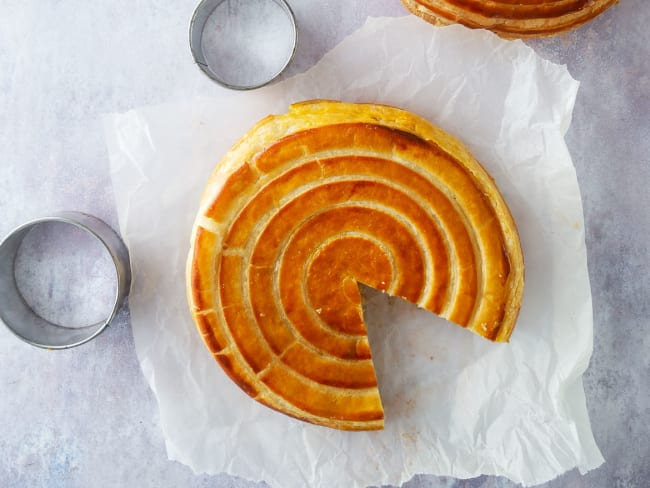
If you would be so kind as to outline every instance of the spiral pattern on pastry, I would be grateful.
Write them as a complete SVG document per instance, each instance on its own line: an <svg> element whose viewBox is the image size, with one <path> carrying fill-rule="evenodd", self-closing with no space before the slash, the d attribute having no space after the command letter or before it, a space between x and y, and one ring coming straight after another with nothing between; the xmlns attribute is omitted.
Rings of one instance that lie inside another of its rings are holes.
<svg viewBox="0 0 650 488"><path fill-rule="evenodd" d="M491 30L502 37L511 38L547 37L578 28L598 15L617 2L619 0L402 0L403 5L414 14L433 24L445 24L460 23L472 28L483 28Z"/></svg>
<svg viewBox="0 0 650 488"><path fill-rule="evenodd" d="M194 227L188 265L188 296L191 312L207 346L229 376L249 395L271 408L312 423L349 430L382 429L384 417L362 312L359 282L403 298L494 341L508 341L520 307L523 284L523 260L517 232L509 210L491 178L458 141L421 118L400 109L379 105L313 101L292 106L288 114L267 117L242 138L217 166L208 183Z"/></svg>

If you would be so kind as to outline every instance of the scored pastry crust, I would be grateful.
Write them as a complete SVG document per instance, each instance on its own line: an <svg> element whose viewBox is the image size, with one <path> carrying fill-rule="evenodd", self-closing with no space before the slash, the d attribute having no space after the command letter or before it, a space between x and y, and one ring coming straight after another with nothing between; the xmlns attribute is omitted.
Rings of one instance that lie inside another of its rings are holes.
<svg viewBox="0 0 650 488"><path fill-rule="evenodd" d="M459 141L413 113L389 106L312 100L291 106L287 114L267 117L251 129L219 162L207 184L193 230L187 270L187 290L191 313L207 347L228 375L252 398L285 414L316 424L347 430L383 429L384 416L363 317L358 282L412 302L493 341L508 342L518 314L523 293L523 258L515 223L492 178Z"/></svg>
<svg viewBox="0 0 650 488"><path fill-rule="evenodd" d="M619 0L402 0L403 5L412 13L433 24L440 25L459 23L469 27L488 29L505 38L547 37L578 28L598 15L617 2Z"/></svg>

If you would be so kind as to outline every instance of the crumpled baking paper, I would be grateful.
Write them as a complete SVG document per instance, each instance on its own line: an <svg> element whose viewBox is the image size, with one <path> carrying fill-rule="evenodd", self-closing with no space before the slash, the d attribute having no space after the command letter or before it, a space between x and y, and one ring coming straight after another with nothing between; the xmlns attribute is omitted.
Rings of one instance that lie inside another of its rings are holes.
<svg viewBox="0 0 650 488"><path fill-rule="evenodd" d="M543 60L522 42L507 42L490 33L456 26L435 28L413 17L373 19L330 52L308 72L254 92L236 93L223 89L215 98L151 107L105 117L105 125L121 231L130 249L134 276L130 305L135 346L144 373L157 398L169 457L188 465L197 472L226 473L283 487L400 484L420 472L464 478L485 474L501 475L526 485L541 483L577 466L583 473L604 462L591 433L581 377L591 356L593 327L581 201L575 171L563 137L569 125L578 84L563 67ZM191 230L202 188L217 161L251 125L269 113L284 113L291 102L314 98L375 102L400 106L421 115L463 140L496 180L518 223L526 262L526 286L521 314L509 344L492 343L404 302L364 289L371 345L386 415L386 429L380 432L342 432L293 420L253 401L228 379L203 345L189 314L185 296L185 265Z"/></svg>

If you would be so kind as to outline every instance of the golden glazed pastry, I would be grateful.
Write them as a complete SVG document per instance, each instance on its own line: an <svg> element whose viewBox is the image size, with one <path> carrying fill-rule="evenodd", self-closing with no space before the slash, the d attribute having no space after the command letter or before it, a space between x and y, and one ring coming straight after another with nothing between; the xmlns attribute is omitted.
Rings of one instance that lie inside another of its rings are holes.
<svg viewBox="0 0 650 488"><path fill-rule="evenodd" d="M504 38L521 38L550 36L577 28L597 16L619 0L401 0L405 7L414 14L433 24L443 24L459 23L474 28L483 28L491 30Z"/></svg>
<svg viewBox="0 0 650 488"><path fill-rule="evenodd" d="M487 338L507 342L517 318L523 290L523 258L513 218L492 179L457 140L414 114L387 106L318 101L293 105L287 114L267 117L256 125L225 155L210 177L193 230L187 275L190 310L207 346L227 374L254 399L285 414L317 424L347 430L382 429L384 416L364 323L358 282L407 300Z"/></svg>

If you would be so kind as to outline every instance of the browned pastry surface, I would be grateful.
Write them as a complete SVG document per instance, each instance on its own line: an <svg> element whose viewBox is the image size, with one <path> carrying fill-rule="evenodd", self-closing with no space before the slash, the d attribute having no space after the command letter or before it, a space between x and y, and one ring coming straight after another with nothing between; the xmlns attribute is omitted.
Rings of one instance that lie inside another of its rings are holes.
<svg viewBox="0 0 650 488"><path fill-rule="evenodd" d="M401 0L405 7L414 14L433 24L443 24L459 23L474 28L483 28L491 30L503 37L510 38L543 37L557 34L577 28L597 16L619 0Z"/></svg>
<svg viewBox="0 0 650 488"><path fill-rule="evenodd" d="M267 117L250 130L218 164L206 187L194 227L187 274L190 310L207 346L228 375L253 398L281 412L317 424L348 430L382 429L384 417L361 307L358 282L403 298L493 341L508 341L517 317L523 291L523 258L514 221L493 180L456 139L409 112L387 106L318 101L293 105L287 114Z"/></svg>

